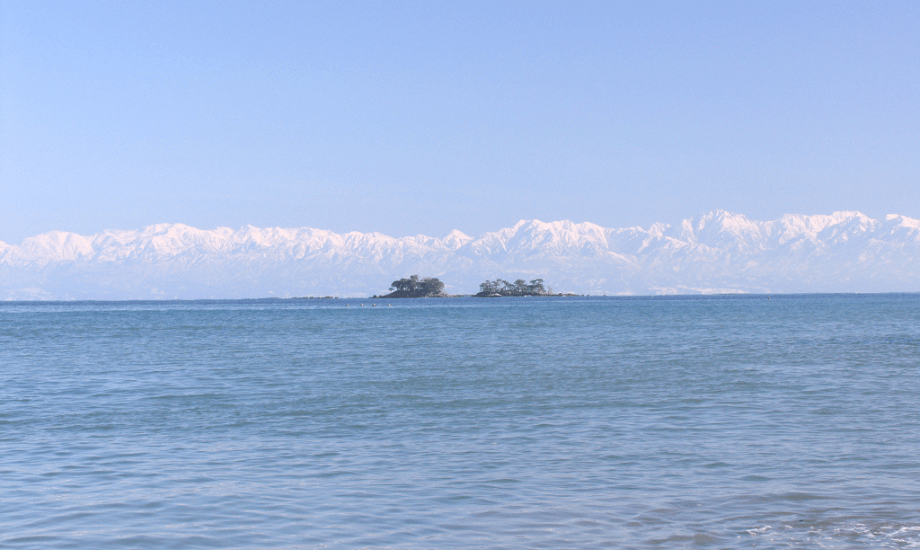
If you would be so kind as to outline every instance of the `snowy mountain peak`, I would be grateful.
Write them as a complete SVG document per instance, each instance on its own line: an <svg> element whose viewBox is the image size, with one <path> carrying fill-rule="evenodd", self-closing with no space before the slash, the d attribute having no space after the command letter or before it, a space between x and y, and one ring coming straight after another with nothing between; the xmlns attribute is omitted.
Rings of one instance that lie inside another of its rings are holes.
<svg viewBox="0 0 920 550"><path fill-rule="evenodd" d="M897 227L901 227L915 229L920 229L920 220L915 219L895 214L890 214L886 216L886 222L893 222Z"/></svg>
<svg viewBox="0 0 920 550"><path fill-rule="evenodd" d="M451 250L456 250L474 239L460 231L455 229L442 239L443 243Z"/></svg>

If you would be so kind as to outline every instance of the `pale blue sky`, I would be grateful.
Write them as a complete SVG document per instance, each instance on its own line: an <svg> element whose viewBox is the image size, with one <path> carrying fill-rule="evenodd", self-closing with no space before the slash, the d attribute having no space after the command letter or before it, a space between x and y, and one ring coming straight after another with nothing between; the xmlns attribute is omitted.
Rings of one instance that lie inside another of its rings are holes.
<svg viewBox="0 0 920 550"><path fill-rule="evenodd" d="M49 2L0 0L0 240L13 244L30 235L55 229L91 233L107 228L135 228L158 222L180 222L199 227L258 225L442 235L455 228L474 235L526 219L589 221L610 227L670 222L719 207L767 220L788 212L819 213L855 208L875 217L895 212L920 218L920 2L561 2L557 3L435 2Z"/></svg>

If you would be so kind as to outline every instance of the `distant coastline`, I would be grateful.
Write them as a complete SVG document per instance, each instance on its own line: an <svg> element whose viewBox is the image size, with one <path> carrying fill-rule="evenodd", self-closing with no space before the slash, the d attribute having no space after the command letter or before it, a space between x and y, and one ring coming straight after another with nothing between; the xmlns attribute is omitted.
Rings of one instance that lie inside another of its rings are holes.
<svg viewBox="0 0 920 550"><path fill-rule="evenodd" d="M374 295L366 297L313 296L301 296L285 298L276 297L256 298L257 299L282 300L333 300L382 299L414 299L429 298L440 299L463 298L520 298L539 297L543 298L564 297L608 297L604 295L593 295L570 293L555 293L551 294L547 293L536 296L527 295L523 296L508 296L496 295L480 296L477 294L447 294L443 293L435 296L404 296Z"/></svg>
<svg viewBox="0 0 920 550"><path fill-rule="evenodd" d="M509 296L496 295L480 296L477 294L442 294L434 296L400 296L378 295L373 295L368 298L377 299L405 299L428 298L444 299L455 298L514 298L537 297L586 297L590 296L605 297L601 295L593 295L570 293L558 293L548 294L539 295ZM322 299L314 297L305 297L303 298L293 298L296 299Z"/></svg>

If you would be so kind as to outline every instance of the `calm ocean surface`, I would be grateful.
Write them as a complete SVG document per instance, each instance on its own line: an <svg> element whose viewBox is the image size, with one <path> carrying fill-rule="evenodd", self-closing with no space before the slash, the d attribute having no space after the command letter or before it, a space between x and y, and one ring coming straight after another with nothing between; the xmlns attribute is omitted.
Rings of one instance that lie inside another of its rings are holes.
<svg viewBox="0 0 920 550"><path fill-rule="evenodd" d="M817 296L640 298L539 298L389 300L329 300L173 302L0 303L0 548L920 548L920 295L823 295Z"/></svg>

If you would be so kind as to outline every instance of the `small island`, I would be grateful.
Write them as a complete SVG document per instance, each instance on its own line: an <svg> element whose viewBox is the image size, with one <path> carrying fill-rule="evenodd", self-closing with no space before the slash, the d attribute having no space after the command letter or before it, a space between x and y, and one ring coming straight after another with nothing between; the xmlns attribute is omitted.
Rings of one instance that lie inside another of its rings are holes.
<svg viewBox="0 0 920 550"><path fill-rule="evenodd" d="M437 278L431 277L421 278L417 275L413 275L408 278L403 278L392 282L389 294L372 296L372 298L426 298L433 297L440 298L463 297L522 297L531 296L552 297L575 296L577 294L565 293L554 293L552 289L544 286L544 281L541 277L528 282L520 278L512 282L498 278L492 281L488 280L480 284L480 291L472 295L451 295L443 292L445 284Z"/></svg>
<svg viewBox="0 0 920 550"><path fill-rule="evenodd" d="M410 277L397 280L392 283L389 289L392 293L378 297L380 298L413 298L444 297L443 291L445 284L438 279L431 277L427 277L420 279L418 275L413 275Z"/></svg>
<svg viewBox="0 0 920 550"><path fill-rule="evenodd" d="M545 296L552 295L552 290L547 291L544 285L544 280L540 278L532 280L528 283L522 279L517 279L513 283L499 278L492 281L487 280L480 284L480 291L474 296L479 297L527 296Z"/></svg>

